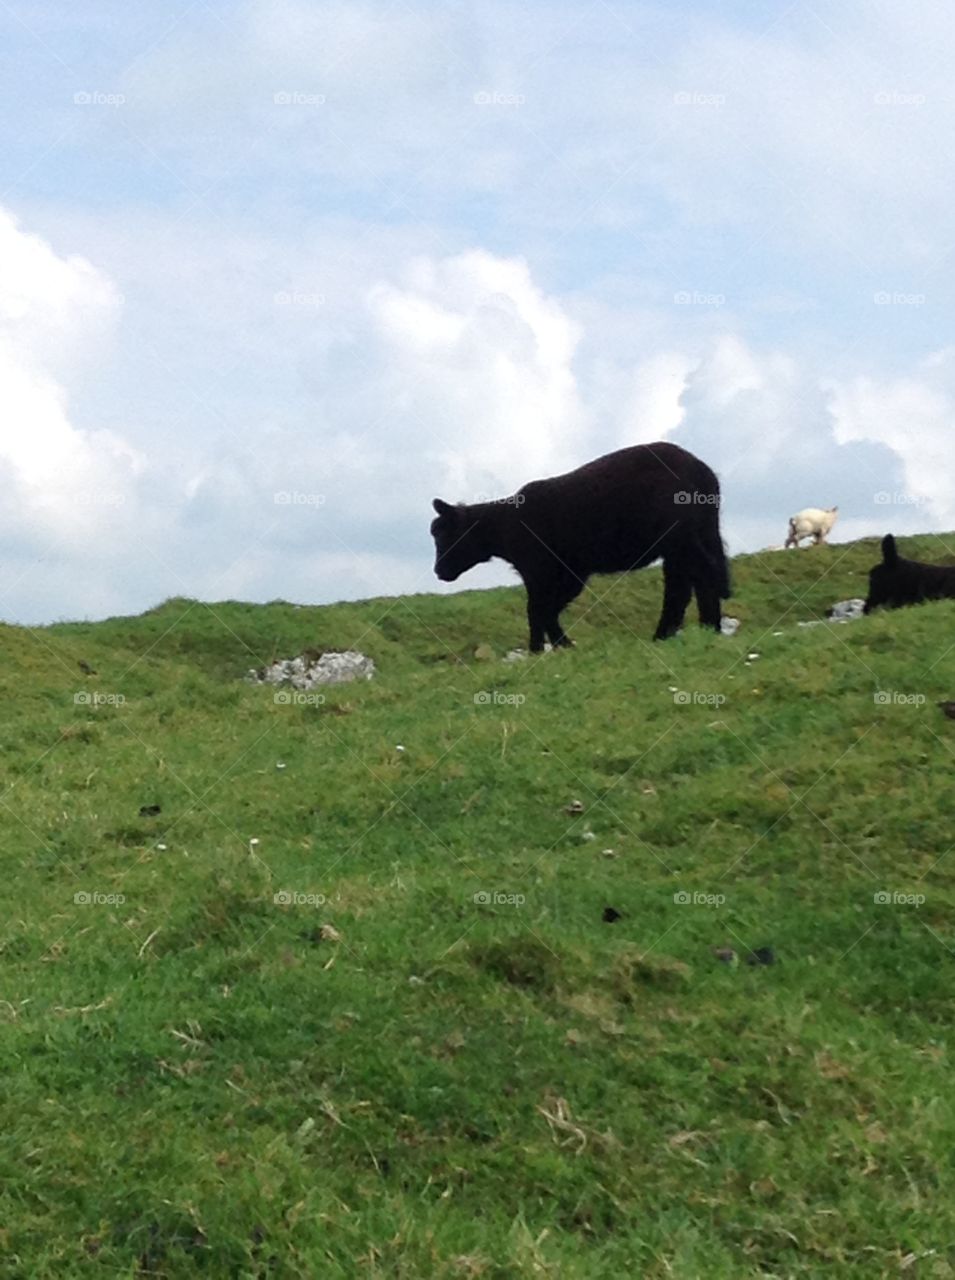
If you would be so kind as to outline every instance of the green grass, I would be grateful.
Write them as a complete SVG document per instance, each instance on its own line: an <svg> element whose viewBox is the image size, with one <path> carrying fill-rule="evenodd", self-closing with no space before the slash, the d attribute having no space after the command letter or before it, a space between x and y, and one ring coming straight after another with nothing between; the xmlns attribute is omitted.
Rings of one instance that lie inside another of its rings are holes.
<svg viewBox="0 0 955 1280"><path fill-rule="evenodd" d="M955 601L871 617L846 626L796 628L838 599L863 593L876 542L734 560L736 638L687 630L663 646L649 643L659 606L658 571L595 583L566 616L579 648L510 666L498 656L527 640L520 589L306 608L172 600L141 617L1 631L6 715L0 747L3 870L0 936L0 1274L14 1276L533 1277L955 1276L950 1038L955 984L953 845L955 726L933 704L955 694ZM327 690L324 704L285 704L241 679L249 667L308 648L360 648L379 664L375 681ZM938 559L936 540L906 539L904 554ZM760 946L774 949L773 965L744 962ZM877 892L922 899L875 902Z"/></svg>

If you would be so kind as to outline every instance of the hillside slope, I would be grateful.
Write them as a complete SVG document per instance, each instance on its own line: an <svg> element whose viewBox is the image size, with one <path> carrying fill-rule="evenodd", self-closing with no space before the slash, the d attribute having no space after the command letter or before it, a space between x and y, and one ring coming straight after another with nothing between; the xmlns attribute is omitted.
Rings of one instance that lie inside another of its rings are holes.
<svg viewBox="0 0 955 1280"><path fill-rule="evenodd" d="M733 639L687 629L665 645L649 643L659 607L659 571L594 584L564 619L579 648L509 665L499 657L526 638L520 589L309 608L171 601L138 618L0 631L7 712L0 754L3 914L0 929L0 1275L78 1277L97 1265L116 1275L496 1277L898 1275L955 1276L950 1038L953 1011L955 726L934 704L955 695L955 601L812 629L795 624L864 589L875 541L734 560ZM378 678L291 703L242 681L248 668L310 648L356 647L376 659ZM903 554L940 559L938 539L903 539Z"/></svg>

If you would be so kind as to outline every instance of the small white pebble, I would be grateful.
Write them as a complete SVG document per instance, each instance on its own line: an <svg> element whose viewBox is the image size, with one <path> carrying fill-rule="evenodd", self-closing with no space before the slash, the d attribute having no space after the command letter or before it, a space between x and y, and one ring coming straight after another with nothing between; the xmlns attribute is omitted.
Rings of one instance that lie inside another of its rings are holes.
<svg viewBox="0 0 955 1280"><path fill-rule="evenodd" d="M395 748L395 750L399 752L403 752L405 751L405 747L401 744L397 744Z"/></svg>
<svg viewBox="0 0 955 1280"><path fill-rule="evenodd" d="M157 843L156 848L161 851L166 851L168 846L164 843Z"/></svg>
<svg viewBox="0 0 955 1280"><path fill-rule="evenodd" d="M251 838L249 842L250 847L257 846L260 842L258 838Z"/></svg>
<svg viewBox="0 0 955 1280"><path fill-rule="evenodd" d="M677 687L675 686L669 686L668 691L672 693L675 693L679 691Z"/></svg>
<svg viewBox="0 0 955 1280"><path fill-rule="evenodd" d="M771 634L776 637L782 636L784 633L781 631L775 631Z"/></svg>
<svg viewBox="0 0 955 1280"><path fill-rule="evenodd" d="M748 660L752 661L758 659L761 655L757 652L752 652L747 655Z"/></svg>
<svg viewBox="0 0 955 1280"><path fill-rule="evenodd" d="M596 839L596 835L591 831L584 831L581 837L583 840L592 841Z"/></svg>
<svg viewBox="0 0 955 1280"><path fill-rule="evenodd" d="M275 766L277 770L283 770L286 768L286 764L284 762L278 761Z"/></svg>
<svg viewBox="0 0 955 1280"><path fill-rule="evenodd" d="M424 979L416 975L411 975L408 980L410 985L423 985Z"/></svg>

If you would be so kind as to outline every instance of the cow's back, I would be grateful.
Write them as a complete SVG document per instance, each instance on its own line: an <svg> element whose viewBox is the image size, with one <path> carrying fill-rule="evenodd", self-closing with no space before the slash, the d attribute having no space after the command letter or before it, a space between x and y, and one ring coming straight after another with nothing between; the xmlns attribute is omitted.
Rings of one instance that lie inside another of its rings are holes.
<svg viewBox="0 0 955 1280"><path fill-rule="evenodd" d="M718 525L718 481L708 465L678 446L662 442L626 448L599 458L563 475L527 484L520 492L523 499L517 513L530 535L567 566L583 573L619 572L652 563L679 539L691 539L698 529Z"/></svg>

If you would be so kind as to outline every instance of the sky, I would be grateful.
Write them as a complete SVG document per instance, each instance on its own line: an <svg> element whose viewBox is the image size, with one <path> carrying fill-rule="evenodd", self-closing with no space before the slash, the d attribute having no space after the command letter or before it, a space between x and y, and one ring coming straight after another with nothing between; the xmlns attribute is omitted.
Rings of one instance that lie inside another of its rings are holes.
<svg viewBox="0 0 955 1280"><path fill-rule="evenodd" d="M783 543L788 517L805 506L840 506L832 539L955 528L955 334L955 16L934 0L730 0L718 3L307 3L303 0L86 0L81 4L2 0L0 41L0 619L28 624L138 612L171 596L311 603L442 589L432 575L431 500L484 501L622 446L669 438L704 458L721 477L723 534L732 553ZM454 590L513 581L512 571L494 562L463 577Z"/></svg>

